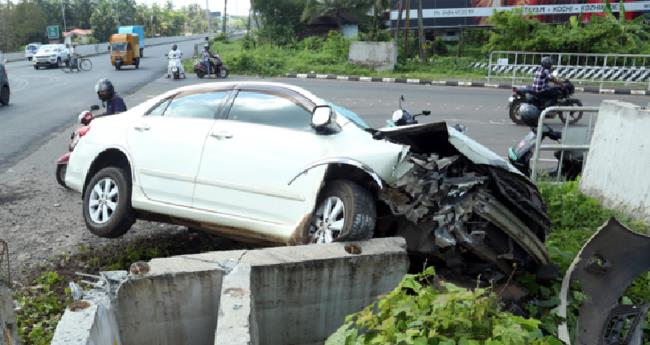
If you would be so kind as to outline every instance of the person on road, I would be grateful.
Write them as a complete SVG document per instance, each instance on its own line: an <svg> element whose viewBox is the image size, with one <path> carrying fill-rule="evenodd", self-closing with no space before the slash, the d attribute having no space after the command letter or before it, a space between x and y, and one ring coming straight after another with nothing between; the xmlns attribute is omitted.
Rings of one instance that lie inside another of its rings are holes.
<svg viewBox="0 0 650 345"><path fill-rule="evenodd" d="M221 65L221 60L219 54L212 54L209 49L209 44L206 43L204 46L203 55L203 62L207 67L208 73L207 71L208 76L212 73L218 73L219 66ZM212 72L214 68L216 68L216 72ZM212 59L216 60L215 61L214 63Z"/></svg>
<svg viewBox="0 0 650 345"><path fill-rule="evenodd" d="M549 86L549 82L552 82L556 84L560 84L559 80L552 75L552 59L547 56L542 58L541 65L535 73L534 76L532 89L537 93L539 98L545 100L553 99L559 97L561 94L561 86Z"/></svg>
<svg viewBox="0 0 650 345"><path fill-rule="evenodd" d="M185 72L183 66L181 62L182 56L183 55L181 51L176 44L173 44L171 49L167 55L169 60L174 60L178 59L179 74L183 77L181 78L185 78ZM168 64L167 78L171 78L171 64Z"/></svg>
<svg viewBox="0 0 650 345"><path fill-rule="evenodd" d="M106 108L104 115L111 115L123 112L127 110L127 107L123 99L116 93L113 85L111 81L105 78L101 78L97 83L95 87L95 90L98 96L102 103Z"/></svg>

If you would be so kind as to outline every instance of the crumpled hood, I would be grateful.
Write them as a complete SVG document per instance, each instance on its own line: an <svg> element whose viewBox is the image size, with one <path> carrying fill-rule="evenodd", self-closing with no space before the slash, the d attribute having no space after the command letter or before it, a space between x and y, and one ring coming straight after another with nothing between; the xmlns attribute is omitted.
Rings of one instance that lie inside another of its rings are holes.
<svg viewBox="0 0 650 345"><path fill-rule="evenodd" d="M523 175L519 171L506 160L491 150L469 137L453 128L448 126L446 122L436 122L438 123L421 124L398 127L391 127L383 128L378 130L383 136L387 140L394 143L410 146L411 151L418 153L436 153L446 156L450 156L460 153L471 161L476 164L495 166L519 175Z"/></svg>

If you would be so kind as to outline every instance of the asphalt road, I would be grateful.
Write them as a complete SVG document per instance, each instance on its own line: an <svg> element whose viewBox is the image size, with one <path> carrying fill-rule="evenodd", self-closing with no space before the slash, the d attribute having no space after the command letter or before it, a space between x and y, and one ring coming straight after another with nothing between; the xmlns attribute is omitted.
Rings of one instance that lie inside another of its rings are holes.
<svg viewBox="0 0 650 345"><path fill-rule="evenodd" d="M93 71L65 74L57 68L34 70L30 62L24 61L7 63L7 70L12 93L9 106L0 106L0 171L3 171L50 139L53 134L71 125L79 112L99 102L94 91L95 82L104 76L113 81L120 93L127 94L161 76L166 71L168 60L162 56L169 51L171 44L157 46L149 46L144 49L144 56L138 70L128 66L117 72L111 65L108 53L90 58L93 64ZM179 42L179 46L187 57L192 54L195 41Z"/></svg>

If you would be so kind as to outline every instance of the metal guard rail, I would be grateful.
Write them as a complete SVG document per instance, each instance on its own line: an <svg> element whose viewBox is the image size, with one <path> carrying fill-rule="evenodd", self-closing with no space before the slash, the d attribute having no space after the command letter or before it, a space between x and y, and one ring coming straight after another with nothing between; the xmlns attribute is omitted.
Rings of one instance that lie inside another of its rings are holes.
<svg viewBox="0 0 650 345"><path fill-rule="evenodd" d="M547 145L542 145L542 136L544 121L548 113L563 111L577 111L585 113L596 113L599 111L599 107L586 107L564 106L554 106L546 109L542 112L538 122L535 148L533 154L533 160L531 170L531 180L535 182L537 179L537 169L540 156L540 151L561 151L561 155L558 161L558 167L556 176L556 180L560 179L564 152L567 150L588 151L590 147L590 144L577 145L555 144ZM591 138L591 132L593 116L592 114L589 119L587 138ZM566 138L566 131L569 126L568 117L562 129L562 138Z"/></svg>

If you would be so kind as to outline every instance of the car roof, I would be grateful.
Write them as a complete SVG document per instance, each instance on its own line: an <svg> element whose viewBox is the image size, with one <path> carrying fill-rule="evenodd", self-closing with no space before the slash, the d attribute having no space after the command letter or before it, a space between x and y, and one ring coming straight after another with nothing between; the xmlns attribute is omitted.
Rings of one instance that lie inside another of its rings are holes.
<svg viewBox="0 0 650 345"><path fill-rule="evenodd" d="M284 83L274 82L244 81L237 81L233 82L221 82L203 83L185 86L179 88L172 91L171 93L206 91L217 89L230 89L253 88L277 88L289 90L297 93L307 98L318 105L325 104L323 100L310 92L300 87L293 85Z"/></svg>

